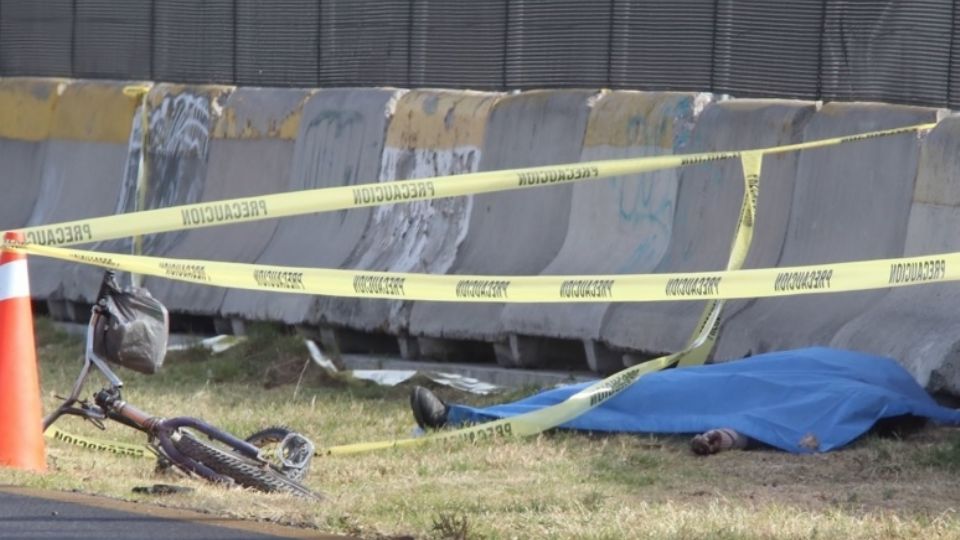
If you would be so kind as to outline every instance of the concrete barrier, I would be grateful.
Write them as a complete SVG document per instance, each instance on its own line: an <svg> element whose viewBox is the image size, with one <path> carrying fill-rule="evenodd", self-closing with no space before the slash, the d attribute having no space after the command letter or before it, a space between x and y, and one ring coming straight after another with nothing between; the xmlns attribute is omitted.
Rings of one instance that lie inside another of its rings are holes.
<svg viewBox="0 0 960 540"><path fill-rule="evenodd" d="M121 188L131 126L138 103L136 99L123 94L124 83L92 82L73 82L64 86L54 109L49 140L47 144L39 182L40 193L28 223L32 226L113 214ZM81 282L76 280L78 265L36 257L31 260L31 291L35 299L51 299L56 302L83 300L85 295L94 296L99 281Z"/></svg>
<svg viewBox="0 0 960 540"><path fill-rule="evenodd" d="M165 84L156 86L149 96L148 104L150 117L145 158L147 171L147 191L145 199L147 209L201 202L206 186L212 142L212 133L225 101L233 90L230 86L184 85ZM146 236L143 240L143 253L159 256L166 255L188 235L188 230ZM136 165L129 168L131 180L135 181Z"/></svg>
<svg viewBox="0 0 960 540"><path fill-rule="evenodd" d="M318 90L305 104L297 134L288 191L368 183L378 178L387 123L398 95L395 90L353 89ZM325 268L340 268L361 240L369 225L372 209L363 208L294 217L281 220L266 247L257 259L256 263ZM292 324L308 323L314 315L314 296L304 295L228 290L220 309L222 315L252 320L272 320Z"/></svg>
<svg viewBox="0 0 960 540"><path fill-rule="evenodd" d="M579 275L651 272L665 253L670 240L676 200L678 168L662 171L573 184L570 221L566 238L557 256L541 273ZM682 153L691 133L696 113L710 101L708 95L620 91L605 94L593 105L579 161L588 161ZM608 303L587 304L510 304L503 310L502 321L504 330L510 333L510 344L517 356L530 356L522 364L535 364L546 344L531 336L583 340L587 344L587 361L593 371L610 371L623 366L617 356L615 365L603 365L592 345L597 338Z"/></svg>
<svg viewBox="0 0 960 540"><path fill-rule="evenodd" d="M960 395L960 327L956 307L960 298L954 283L937 283L893 290L866 312L843 325L831 342L833 346L866 351L895 358L909 370L917 380L931 391ZM956 233L960 224L960 191L956 180L960 173L960 118L947 118L940 123L923 141L916 184L906 235L905 256L919 256L960 250L960 240Z"/></svg>
<svg viewBox="0 0 960 540"><path fill-rule="evenodd" d="M556 256L565 238L568 224L572 186L564 185L537 189L474 196L466 237L450 269L453 274L537 275ZM493 108L486 130L480 169L485 171L518 167L571 162L578 160L589 113L589 100L595 93L587 91L544 91L525 93L502 98ZM500 342L503 337L500 316L504 304L460 304L429 302L417 302L411 311L410 334L427 338ZM457 353L443 346L438 352L430 341L421 340L421 353L426 355L451 356Z"/></svg>
<svg viewBox="0 0 960 540"><path fill-rule="evenodd" d="M64 82L52 79L0 79L0 164L0 185L4 189L0 199L0 230L9 230L24 226L30 218L38 198L47 140L50 134L54 109Z"/></svg>
<svg viewBox="0 0 960 540"><path fill-rule="evenodd" d="M508 96L449 92L346 89L307 91L161 85L150 91L147 208L265 193L594 159L767 146L931 121L935 110L870 104L829 104L815 114L811 103L759 100L729 101L708 106L690 132L694 95L614 92L595 100L591 91L530 92ZM339 212L149 236L143 240L147 254L298 266L462 274L619 273L711 270L724 267L740 202L742 180L739 162L731 160L656 174L657 180L630 178ZM960 119L944 121L921 147L912 134L765 158L755 240L746 267L781 266L900 256L932 253L957 249L951 234L960 195L951 178L960 168ZM145 284L176 313L268 320L415 336L422 355L460 358L457 340L495 345L498 361L508 365L535 365L551 360L525 344L525 338L584 339L593 370L615 370L620 352L627 351L626 363L683 347L702 309L702 303L537 306L336 299L221 289L148 278ZM122 94L123 83L0 79L0 158L6 161L0 179L13 195L0 197L0 229L37 225L134 210L139 145L137 99ZM929 388L960 394L960 363L949 289L935 285L909 289L728 302L715 357L720 361L781 348L828 343L898 357ZM92 301L101 270L36 257L30 261L33 297L57 303ZM130 251L130 239L94 245L103 251ZM53 315L78 319L86 315L61 312Z"/></svg>
<svg viewBox="0 0 960 540"><path fill-rule="evenodd" d="M655 273L720 270L727 265L733 233L739 216L743 191L743 172L739 159L684 167L680 171L679 190L670 244ZM798 142L804 124L815 110L813 103L766 100L737 100L710 105L697 120L688 152L746 149ZM704 306L702 302L613 304L606 312L600 334L601 341L614 350L640 352L623 359L629 364L648 356L682 349L693 331ZM753 243L745 267L775 266L784 237L794 185L797 153L765 157L761 177L759 207ZM727 316L743 306L728 305Z"/></svg>
<svg viewBox="0 0 960 540"><path fill-rule="evenodd" d="M148 209L199 202L204 186L211 118L216 107L210 104L228 91L228 87L184 86L180 85L160 84L152 87L147 97L148 117L147 150L145 156L146 178L143 208ZM111 198L114 205L112 213L124 213L137 211L138 178L142 140L142 111L138 105L127 129L126 153L117 190L111 193L102 192L103 196ZM83 303L93 303L103 271L97 267L82 265L74 265L62 278L67 299ZM182 241L186 232L144 236L141 245L143 254L164 255L175 245ZM107 252L133 253L134 238L121 238L93 244L90 249ZM152 290L157 280L146 279L143 284Z"/></svg>
<svg viewBox="0 0 960 540"><path fill-rule="evenodd" d="M487 118L498 94L429 90L408 92L398 100L395 113L388 128L379 178L380 182L476 172L479 166ZM378 206L373 211L370 227L344 263L345 267L366 270L444 274L450 269L459 246L466 234L472 203L471 196ZM317 302L314 322L324 326L341 327L364 332L386 332L402 336L406 331L411 303L401 301L320 297ZM344 351L351 348L340 339L337 349Z"/></svg>
<svg viewBox="0 0 960 540"><path fill-rule="evenodd" d="M915 133L909 133L802 152L798 166L797 181L787 234L779 266L788 266L894 257L902 255L918 164L920 143ZM885 295L887 291L865 291L833 294L760 299L727 321L721 330L714 358L724 360L781 349L828 344L841 326L868 309ZM935 121L936 110L874 104L838 104L826 104L811 120L804 131L804 140L811 140Z"/></svg>
<svg viewBox="0 0 960 540"><path fill-rule="evenodd" d="M301 118L302 107L311 94L308 90L238 88L217 100L216 113L212 114L209 135L209 150L201 200L210 201L283 192L288 186L296 136ZM256 261L272 238L279 220L264 220L253 222L209 227L191 230L165 252L165 256L248 263ZM228 289L152 278L147 286L172 312L216 318Z"/></svg>

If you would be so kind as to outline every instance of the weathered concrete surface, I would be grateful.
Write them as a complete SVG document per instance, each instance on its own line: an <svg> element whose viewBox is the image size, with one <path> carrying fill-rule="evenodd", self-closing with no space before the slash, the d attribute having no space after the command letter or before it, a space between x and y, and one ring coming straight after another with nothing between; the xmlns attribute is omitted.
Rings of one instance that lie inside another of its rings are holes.
<svg viewBox="0 0 960 540"><path fill-rule="evenodd" d="M31 226L113 214L121 188L131 125L138 104L136 99L123 94L124 83L92 82L74 82L64 86L55 107L41 175L37 180L40 186L39 197L27 224ZM95 296L98 281L78 283L73 277L78 270L78 265L34 256L30 264L31 291L35 299L80 300L85 292Z"/></svg>
<svg viewBox="0 0 960 540"><path fill-rule="evenodd" d="M542 274L590 275L595 274L648 273L654 269L666 251L670 240L677 193L678 168L574 184L570 220L566 238L556 258L543 270ZM708 95L619 91L603 95L592 108L580 158L582 162L600 160L642 157L681 153L690 137L696 113L710 101ZM603 316L609 303L589 304L510 304L503 310L502 323L505 331L518 334L559 338L594 340L598 338Z"/></svg>
<svg viewBox="0 0 960 540"><path fill-rule="evenodd" d="M220 101L229 93L229 87L159 84L151 88L148 97L148 118L147 149L145 157L146 179L146 191L144 195L144 209L150 209L199 202L205 183L211 125ZM113 213L119 214L137 211L138 176L142 146L142 109L138 106L128 128L125 162L121 172L121 182L117 192L103 195L113 197L114 204ZM75 265L62 277L66 298L92 304L104 269L86 265ZM146 235L142 240L142 253L149 255L163 255L185 238L186 232ZM133 253L134 238L121 238L93 244L90 249L107 252ZM142 283L153 291L156 281L148 278Z"/></svg>
<svg viewBox="0 0 960 540"><path fill-rule="evenodd" d="M743 196L743 174L740 160L735 159L685 167L680 172L680 182L670 247L656 268L655 273L720 270L726 266ZM815 110L813 103L767 100L739 100L712 104L699 117L687 152L731 150L766 147L799 142L804 124ZM614 349L639 351L648 355L681 350L693 331L704 308L704 302L657 302L653 303L613 304L606 312L600 334L601 340ZM783 241L793 191L797 153L766 157L763 162L756 228L746 267L775 267ZM731 302L725 312L727 317L743 307Z"/></svg>
<svg viewBox="0 0 960 540"><path fill-rule="evenodd" d="M916 134L910 133L801 152L796 187L786 240L778 267L895 257L903 253L908 218L918 165L920 143ZM774 350L828 344L842 325L871 307L885 295L886 291L859 292L760 299L726 322L720 333L714 358L721 361ZM804 140L811 140L935 121L936 110L872 104L828 104L817 113L804 130Z"/></svg>
<svg viewBox="0 0 960 540"><path fill-rule="evenodd" d="M833 346L866 351L895 358L910 371L915 378L933 392L946 392L960 397L960 318L956 315L960 294L955 283L935 283L892 290L879 302L841 328L831 342ZM960 188L956 179L960 176L960 118L950 118L943 121L924 139L906 237L904 256L921 256L960 250Z"/></svg>
<svg viewBox="0 0 960 540"><path fill-rule="evenodd" d="M0 79L0 161L3 165L0 170L0 231L23 227L27 222L35 206L40 188L40 181L46 147L52 125L54 109L59 96L59 89L64 83L51 79Z"/></svg>
<svg viewBox="0 0 960 540"><path fill-rule="evenodd" d="M566 235L569 219L572 185L565 185L489 194L475 196L466 237L451 268L452 274L537 275L557 255ZM579 157L589 113L588 99L594 94L588 91L544 91L525 93L502 98L493 109L487 126L480 169L485 171L530 166L575 162ZM436 338L498 341L502 339L500 316L504 304L417 302L411 313L410 334Z"/></svg>
<svg viewBox="0 0 960 540"><path fill-rule="evenodd" d="M397 97L397 91L368 89L334 89L317 91L304 106L295 144L288 191L369 183L378 178L387 123ZM372 212L370 208L362 208L294 217L282 219L256 263L323 268L341 268L368 228ZM228 290L220 309L223 315L253 320L273 320L293 324L309 322L314 311L315 297L307 295Z"/></svg>
<svg viewBox="0 0 960 540"><path fill-rule="evenodd" d="M498 98L497 94L426 90L409 92L399 99L387 132L379 178L380 182L476 172L481 162L481 149L489 113ZM345 262L344 267L366 270L443 274L447 273L466 234L473 197L457 197L374 207L369 229ZM411 303L386 300L318 297L314 322L365 331L385 331L396 334L406 331Z"/></svg>
<svg viewBox="0 0 960 540"><path fill-rule="evenodd" d="M225 102L233 88L228 86L210 86L160 85L149 94L150 119L145 157L147 172L146 208L158 208L200 202L207 183L213 130ZM188 230L146 236L143 240L143 253L158 256L165 255L185 238ZM127 169L132 178L135 194L136 163Z"/></svg>
<svg viewBox="0 0 960 540"><path fill-rule="evenodd" d="M217 106L210 125L208 161L201 200L210 201L283 192L288 187L296 135L303 105L311 94L306 90L266 89L236 89ZM265 220L253 222L201 228L189 231L165 252L164 256L245 263L254 262L262 253L275 231L279 220ZM174 312L217 317L227 290L220 287L198 285L162 279L150 279L146 286Z"/></svg>

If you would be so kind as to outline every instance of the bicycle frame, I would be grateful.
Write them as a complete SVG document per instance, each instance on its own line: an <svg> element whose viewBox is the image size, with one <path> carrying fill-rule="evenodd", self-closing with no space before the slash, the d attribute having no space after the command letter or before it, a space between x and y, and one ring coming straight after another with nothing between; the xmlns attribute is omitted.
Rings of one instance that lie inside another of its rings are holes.
<svg viewBox="0 0 960 540"><path fill-rule="evenodd" d="M307 472L314 450L313 443L301 435L284 428L269 428L251 436L251 441L264 443L259 434L275 429L283 431L276 449L279 466L266 459L257 445L237 437L199 419L190 417L163 418L152 415L124 401L122 396L123 382L108 365L108 360L97 353L96 340L102 318L114 316L109 307L110 293L127 293L119 289L113 272L106 271L88 323L82 367L69 396L43 420L44 431L64 415L75 415L90 421L100 429L105 429L104 420L113 420L144 433L149 437L150 448L177 468L213 482L251 487L265 491L286 491L303 496L322 498L297 482ZM107 380L107 384L94 394L92 403L80 397L89 376L95 370ZM204 442L190 431L200 433L223 446Z"/></svg>
<svg viewBox="0 0 960 540"><path fill-rule="evenodd" d="M93 366L109 381L111 389L119 393L123 386L123 382L108 366L105 360L99 357L93 350L93 333L97 323L102 315L98 305L94 305L86 331L86 342L82 368L70 394L59 407L44 419L43 428L45 430L64 414L81 416L94 422L99 428L104 429L101 420L109 418L104 411L99 411L78 399ZM82 403L81 407L73 407L78 401Z"/></svg>
<svg viewBox="0 0 960 540"><path fill-rule="evenodd" d="M44 431L63 415L76 415L90 421L100 429L105 429L103 420L113 420L145 433L158 444L162 453L176 465L213 481L224 481L229 480L204 465L184 455L175 448L171 440L172 435L183 427L193 429L251 459L266 463L257 447L196 418L188 417L178 417L167 419L151 415L123 401L121 391L124 383L109 367L106 360L100 357L94 350L94 333L100 318L104 316L102 312L102 301L108 289L108 274L105 278L97 302L91 309L91 316L86 331L86 340L83 365L70 394L59 407L44 419L43 426ZM79 397L91 372L95 367L110 383L94 395L94 405Z"/></svg>

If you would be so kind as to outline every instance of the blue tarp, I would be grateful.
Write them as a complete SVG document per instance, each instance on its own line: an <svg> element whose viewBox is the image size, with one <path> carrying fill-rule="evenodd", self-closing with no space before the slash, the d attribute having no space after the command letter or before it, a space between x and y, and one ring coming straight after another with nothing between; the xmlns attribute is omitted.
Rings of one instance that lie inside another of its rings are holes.
<svg viewBox="0 0 960 540"><path fill-rule="evenodd" d="M760 355L734 362L668 370L646 375L611 399L560 427L585 431L672 434L700 433L713 428L727 427L773 447L796 453L833 450L851 442L869 430L877 420L908 414L923 417L945 424L960 425L960 411L939 406L900 365L891 359L862 353L826 348L808 348ZM484 408L450 405L448 424L474 423L517 415L559 403L592 383L581 383L543 392L515 402Z"/></svg>

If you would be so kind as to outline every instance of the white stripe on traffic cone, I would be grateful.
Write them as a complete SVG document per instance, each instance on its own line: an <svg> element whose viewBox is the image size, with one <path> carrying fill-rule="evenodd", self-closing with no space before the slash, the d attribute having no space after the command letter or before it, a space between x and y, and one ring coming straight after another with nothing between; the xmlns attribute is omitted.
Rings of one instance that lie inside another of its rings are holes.
<svg viewBox="0 0 960 540"><path fill-rule="evenodd" d="M16 298L30 298L29 277L26 260L14 260L0 265L0 301Z"/></svg>

